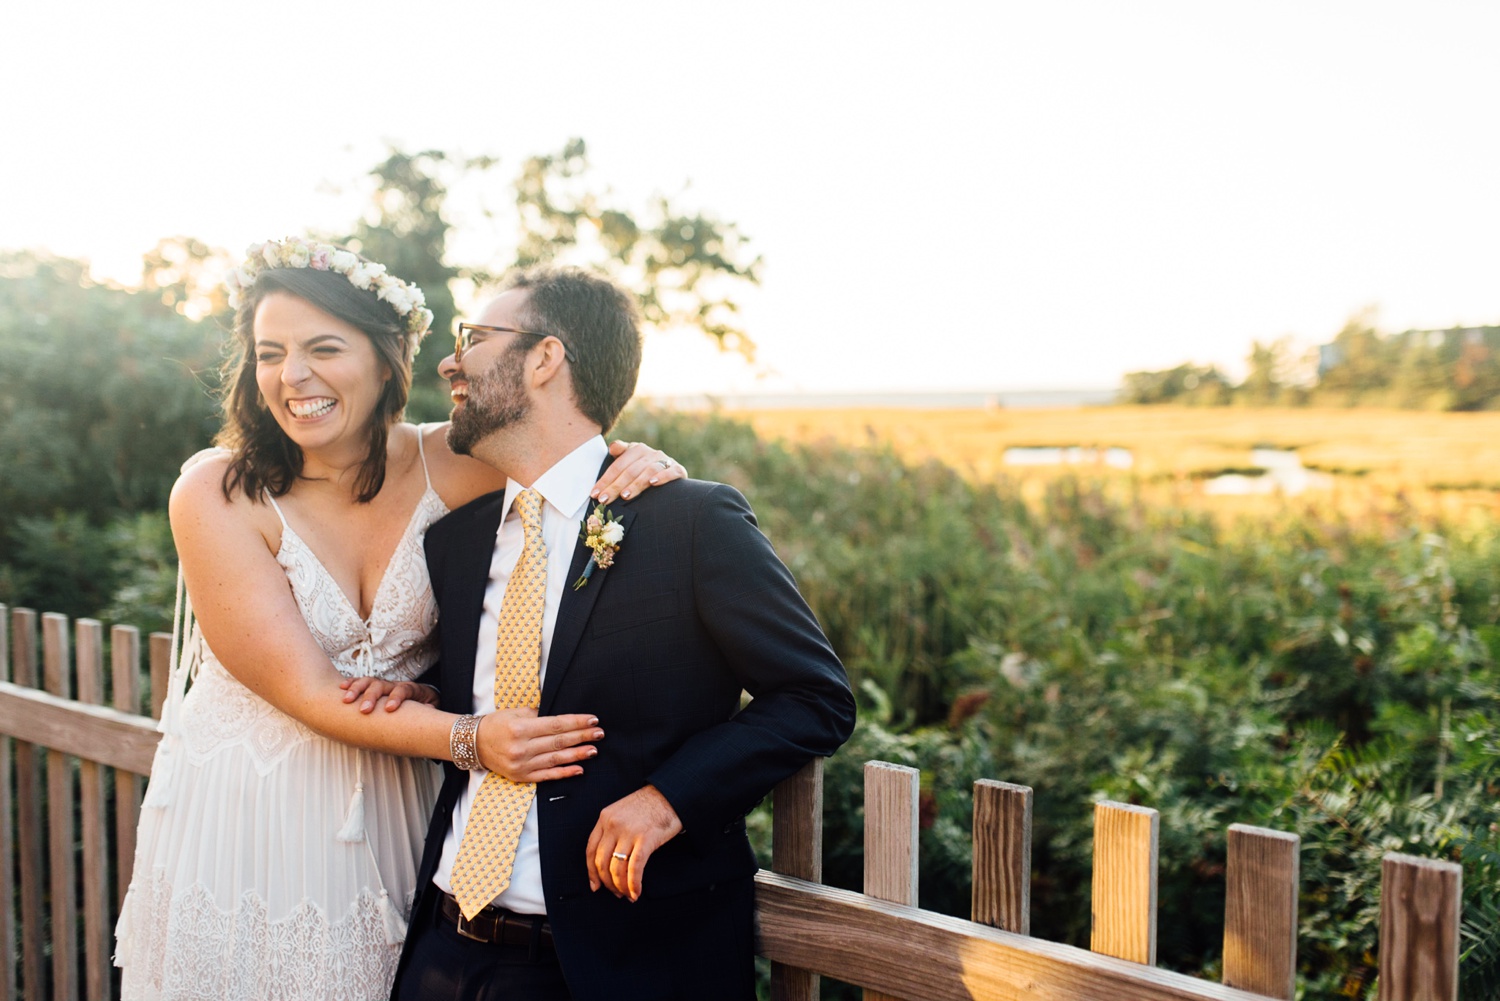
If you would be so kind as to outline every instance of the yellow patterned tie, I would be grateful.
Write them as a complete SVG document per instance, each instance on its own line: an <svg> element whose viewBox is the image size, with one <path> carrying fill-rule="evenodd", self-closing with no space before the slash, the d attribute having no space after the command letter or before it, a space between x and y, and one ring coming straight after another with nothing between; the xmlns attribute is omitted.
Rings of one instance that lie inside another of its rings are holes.
<svg viewBox="0 0 1500 1001"><path fill-rule="evenodd" d="M523 551L507 583L499 619L494 696L497 709L539 706L539 672L546 583L547 555L541 529L541 496L529 488L519 494L516 501L524 532ZM471 919L509 885L519 837L535 793L535 783L516 783L494 772L486 775L472 805L450 878L455 898L465 916Z"/></svg>

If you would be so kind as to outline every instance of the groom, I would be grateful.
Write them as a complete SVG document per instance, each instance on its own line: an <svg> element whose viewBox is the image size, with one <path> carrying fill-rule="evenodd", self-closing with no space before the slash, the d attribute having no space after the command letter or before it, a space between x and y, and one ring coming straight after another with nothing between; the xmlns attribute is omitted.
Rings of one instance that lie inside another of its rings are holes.
<svg viewBox="0 0 1500 1001"><path fill-rule="evenodd" d="M647 491L631 504L600 511L588 491L609 457L602 437L634 391L640 359L639 312L627 292L586 271L543 269L516 275L473 325L462 325L455 353L439 365L455 400L449 444L509 475L507 490L478 499L433 525L425 538L430 576L440 607L442 709L484 718L455 725L454 749L472 747L472 726L503 727L508 756L496 773L447 766L421 864L416 902L393 997L402 1001L431 998L753 999L753 857L743 817L770 789L813 757L830 755L851 733L855 707L844 670L740 493L726 485L688 480Z"/></svg>

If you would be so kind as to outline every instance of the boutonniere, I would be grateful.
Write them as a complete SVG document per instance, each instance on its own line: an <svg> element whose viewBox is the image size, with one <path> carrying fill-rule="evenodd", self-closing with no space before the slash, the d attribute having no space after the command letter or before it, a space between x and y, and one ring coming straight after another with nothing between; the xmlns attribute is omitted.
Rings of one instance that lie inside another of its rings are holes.
<svg viewBox="0 0 1500 1001"><path fill-rule="evenodd" d="M573 585L574 591L583 588L596 568L605 569L611 565L623 539L624 528L620 519L613 516L607 507L600 503L586 520L582 534L583 543L593 552L581 576Z"/></svg>

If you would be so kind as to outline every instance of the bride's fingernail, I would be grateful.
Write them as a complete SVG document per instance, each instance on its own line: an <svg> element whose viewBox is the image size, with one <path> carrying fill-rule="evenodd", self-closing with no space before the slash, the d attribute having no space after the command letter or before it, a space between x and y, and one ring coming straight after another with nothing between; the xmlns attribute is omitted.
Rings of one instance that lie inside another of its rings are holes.
<svg viewBox="0 0 1500 1001"><path fill-rule="evenodd" d="M630 499L631 493L628 489L621 494L622 499Z"/></svg>

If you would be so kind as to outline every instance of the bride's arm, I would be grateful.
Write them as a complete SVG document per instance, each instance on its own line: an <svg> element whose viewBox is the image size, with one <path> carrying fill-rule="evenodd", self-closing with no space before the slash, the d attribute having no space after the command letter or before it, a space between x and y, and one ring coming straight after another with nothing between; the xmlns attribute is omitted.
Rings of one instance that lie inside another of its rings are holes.
<svg viewBox="0 0 1500 1001"><path fill-rule="evenodd" d="M615 440L609 443L610 454L616 457L591 490L591 498L607 504L616 499L630 500L649 488L689 476L685 467L663 451L642 443ZM504 488L507 476L472 457L455 455L447 446L446 437L447 423L423 426L424 447L434 488L449 509L455 509L480 496Z"/></svg>
<svg viewBox="0 0 1500 1001"><path fill-rule="evenodd" d="M416 702L400 713L351 713L338 683L342 677L310 634L285 575L256 524L256 506L242 496L226 501L220 487L224 463L209 461L187 469L174 487L169 504L171 525L195 616L209 647L229 673L270 704L333 740L394 754L451 760L449 735L456 716ZM517 781L539 781L582 773L577 763L592 755L599 730L589 715L541 717L528 710L487 715L480 728L480 757L486 766Z"/></svg>

